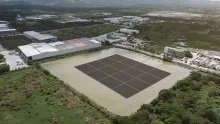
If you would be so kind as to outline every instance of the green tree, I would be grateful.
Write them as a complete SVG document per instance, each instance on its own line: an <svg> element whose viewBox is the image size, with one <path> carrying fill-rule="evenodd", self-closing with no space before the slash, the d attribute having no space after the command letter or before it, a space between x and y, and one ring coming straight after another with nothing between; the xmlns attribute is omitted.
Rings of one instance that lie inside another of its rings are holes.
<svg viewBox="0 0 220 124"><path fill-rule="evenodd" d="M1 64L3 65L0 65L0 74L2 74L6 72L9 72L10 70L10 69L9 65L5 64Z"/></svg>
<svg viewBox="0 0 220 124"><path fill-rule="evenodd" d="M186 51L185 54L185 56L189 58L193 58L193 56L191 52L190 51Z"/></svg>

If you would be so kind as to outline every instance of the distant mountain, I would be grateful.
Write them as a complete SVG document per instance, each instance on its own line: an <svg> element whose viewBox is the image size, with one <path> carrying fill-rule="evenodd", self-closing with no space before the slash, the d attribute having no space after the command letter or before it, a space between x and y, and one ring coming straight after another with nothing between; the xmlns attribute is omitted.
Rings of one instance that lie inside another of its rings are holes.
<svg viewBox="0 0 220 124"><path fill-rule="evenodd" d="M36 5L44 5L61 6L105 6L117 6L130 5L134 5L151 4L172 4L193 5L204 4L204 5L213 3L213 1L209 0L0 0L0 2L2 1L9 2L11 3L20 1Z"/></svg>

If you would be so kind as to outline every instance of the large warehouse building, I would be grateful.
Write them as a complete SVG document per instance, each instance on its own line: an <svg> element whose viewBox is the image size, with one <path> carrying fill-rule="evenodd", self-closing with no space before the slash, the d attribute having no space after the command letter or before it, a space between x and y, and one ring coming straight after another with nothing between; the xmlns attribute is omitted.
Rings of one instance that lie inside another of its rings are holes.
<svg viewBox="0 0 220 124"><path fill-rule="evenodd" d="M185 49L181 49L169 47L165 47L164 50L164 54L175 58L181 59L185 57L186 51Z"/></svg>
<svg viewBox="0 0 220 124"><path fill-rule="evenodd" d="M44 42L48 43L55 42L57 41L57 37L55 36L54 36L47 34L41 34L37 32L33 31L26 31L25 33L24 31L24 36L25 36L30 39L36 42Z"/></svg>
<svg viewBox="0 0 220 124"><path fill-rule="evenodd" d="M119 32L121 33L133 35L131 34L139 34L139 30L125 29L120 29Z"/></svg>
<svg viewBox="0 0 220 124"><path fill-rule="evenodd" d="M16 33L16 29L10 29L8 25L9 23L6 21L0 21L0 36L6 36L15 35Z"/></svg>
<svg viewBox="0 0 220 124"><path fill-rule="evenodd" d="M101 47L101 43L95 40L91 40L87 39L83 38L85 39L79 39L64 41L60 41L52 43L33 43L28 45L20 46L18 47L20 52L22 56L25 61L34 60L38 60L42 59L56 56L63 55L80 51L96 48Z"/></svg>

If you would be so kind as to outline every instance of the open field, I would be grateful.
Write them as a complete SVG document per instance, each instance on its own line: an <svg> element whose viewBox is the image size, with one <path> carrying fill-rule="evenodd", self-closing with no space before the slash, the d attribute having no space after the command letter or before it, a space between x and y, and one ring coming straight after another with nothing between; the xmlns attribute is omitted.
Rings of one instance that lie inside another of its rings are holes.
<svg viewBox="0 0 220 124"><path fill-rule="evenodd" d="M102 106L111 112L122 116L129 115L137 111L142 104L150 103L150 102L157 97L159 92L163 89L167 89L172 87L177 81L182 79L189 75L190 70L168 63L166 63L161 60L155 59L141 54L126 50L116 48L108 49L86 54L78 55L64 59L45 63L42 64L42 66L60 79L74 88L81 93L87 96L98 104ZM157 83L134 95L127 99L124 97L113 91L109 88L98 82L77 69L74 67L76 66L110 56L117 54L137 61L148 65L161 70L171 73L171 75L161 80Z"/></svg>
<svg viewBox="0 0 220 124"><path fill-rule="evenodd" d="M5 48L9 50L12 50L17 49L18 46L25 45L31 43L32 41L23 36L12 36L8 37L0 37L0 44Z"/></svg>
<svg viewBox="0 0 220 124"><path fill-rule="evenodd" d="M219 28L220 23L216 21L202 20L179 20L171 19L167 20L165 18L165 22L153 23L147 23L134 27L139 30L140 30L140 34L136 35L136 37L145 39L155 41L155 43L149 47L157 51L162 52L164 47L167 46L177 46L178 40L179 39L185 39L188 46L189 47L204 49L208 49L220 51L220 44L219 39L220 41L218 26ZM160 20L163 20L163 18L160 18Z"/></svg>
<svg viewBox="0 0 220 124"><path fill-rule="evenodd" d="M121 26L109 24L98 24L100 25L85 26L79 27L75 27L73 28L53 31L43 32L46 33L51 34L57 36L58 36L58 40L66 40L79 38L86 37L94 37L111 32L118 30L122 27Z"/></svg>
<svg viewBox="0 0 220 124"><path fill-rule="evenodd" d="M14 28L16 28L19 32L30 31L36 31L38 32L51 30L62 29L74 27L79 27L93 25L97 24L101 24L103 23L93 22L83 22L67 23L63 24L56 22L55 21L51 19L52 20L45 20L31 21L25 20L27 21L14 21L9 24Z"/></svg>
<svg viewBox="0 0 220 124"><path fill-rule="evenodd" d="M43 70L37 65L30 68L17 71L10 72L6 74L0 76L0 123L3 124L55 124L53 123L62 124L89 124L110 123L107 117L104 117L102 113L82 99L82 96L71 91L63 85L63 83L56 78L50 75L47 71Z"/></svg>

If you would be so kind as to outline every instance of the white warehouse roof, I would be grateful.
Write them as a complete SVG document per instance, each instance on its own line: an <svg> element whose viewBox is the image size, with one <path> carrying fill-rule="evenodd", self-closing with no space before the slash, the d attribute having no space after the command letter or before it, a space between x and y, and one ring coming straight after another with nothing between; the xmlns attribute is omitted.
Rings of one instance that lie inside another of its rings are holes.
<svg viewBox="0 0 220 124"><path fill-rule="evenodd" d="M0 24L0 28L8 28L8 25L6 24Z"/></svg>
<svg viewBox="0 0 220 124"><path fill-rule="evenodd" d="M28 57L41 54L42 53L46 52L50 52L59 51L46 43L33 43L31 44L17 47L24 53L22 54L24 54Z"/></svg>
<svg viewBox="0 0 220 124"><path fill-rule="evenodd" d="M8 24L8 22L6 21L0 21L0 24Z"/></svg>
<svg viewBox="0 0 220 124"><path fill-rule="evenodd" d="M34 38L38 40L45 40L55 38L57 37L47 34L41 34L37 32L33 31L27 31L25 32L24 33L24 34Z"/></svg>
<svg viewBox="0 0 220 124"><path fill-rule="evenodd" d="M120 29L120 32L125 33L135 33L133 32L138 33L139 33L139 30L126 29Z"/></svg>
<svg viewBox="0 0 220 124"><path fill-rule="evenodd" d="M33 43L28 45L20 46L18 47L26 57L34 56L37 55L48 52L52 52L68 49L74 48L81 47L91 44L99 44L101 43L95 40L81 39L77 39L75 40L61 41L50 43Z"/></svg>
<svg viewBox="0 0 220 124"><path fill-rule="evenodd" d="M2 29L4 30L0 30L0 34L2 32L13 32L17 30L15 29Z"/></svg>

